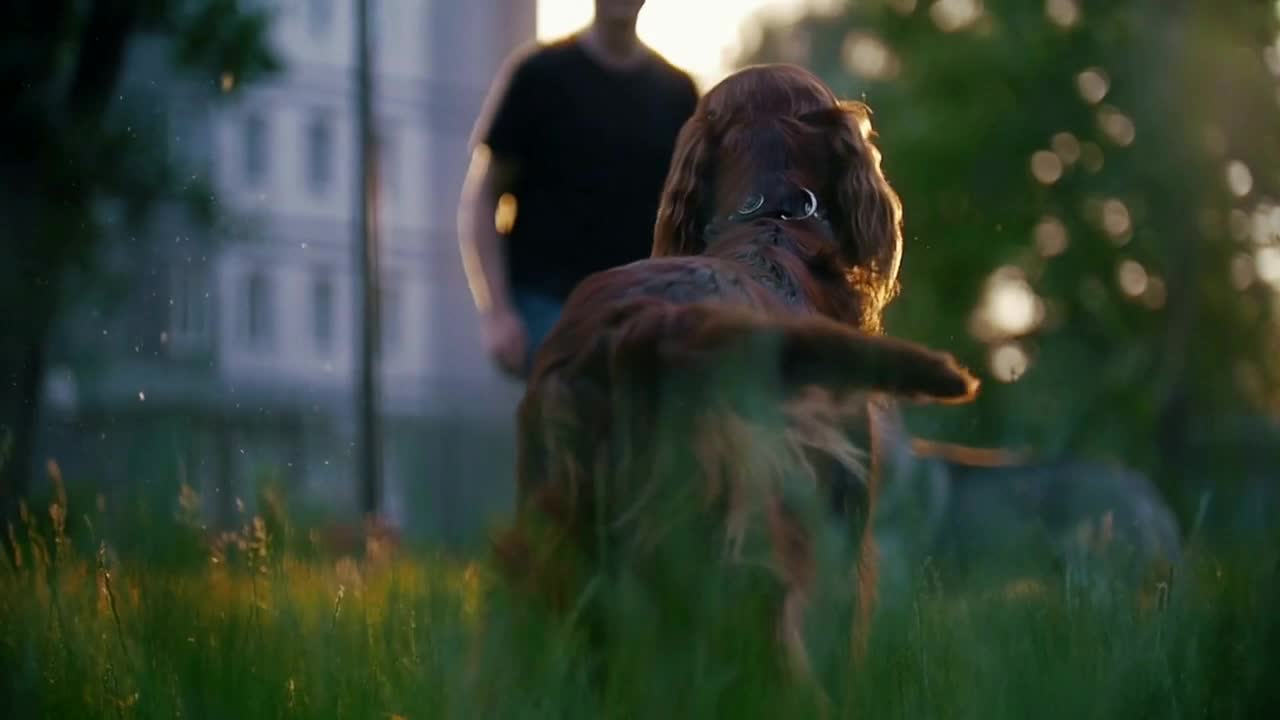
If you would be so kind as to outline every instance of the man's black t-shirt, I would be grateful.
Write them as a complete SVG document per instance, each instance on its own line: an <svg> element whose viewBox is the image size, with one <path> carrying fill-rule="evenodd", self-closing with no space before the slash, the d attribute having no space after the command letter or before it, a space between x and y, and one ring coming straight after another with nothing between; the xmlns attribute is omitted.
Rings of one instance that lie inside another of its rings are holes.
<svg viewBox="0 0 1280 720"><path fill-rule="evenodd" d="M507 243L507 267L510 285L562 299L588 274L649 256L661 191L679 130L694 111L698 95L691 77L656 55L634 68L621 71L604 67L591 57L575 37L542 47L513 63L507 84L496 87L492 117L478 128L477 139L489 146L495 156L515 164L516 219Z"/></svg>

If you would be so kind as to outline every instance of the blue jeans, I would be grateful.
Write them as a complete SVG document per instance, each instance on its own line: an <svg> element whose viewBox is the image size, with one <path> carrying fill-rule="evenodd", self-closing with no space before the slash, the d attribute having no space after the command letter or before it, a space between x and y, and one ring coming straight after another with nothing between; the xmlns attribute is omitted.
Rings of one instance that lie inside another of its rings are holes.
<svg viewBox="0 0 1280 720"><path fill-rule="evenodd" d="M534 356L559 318L564 305L561 301L540 292L517 289L512 289L512 300L516 310L524 324L528 340L524 370L526 375L532 370Z"/></svg>

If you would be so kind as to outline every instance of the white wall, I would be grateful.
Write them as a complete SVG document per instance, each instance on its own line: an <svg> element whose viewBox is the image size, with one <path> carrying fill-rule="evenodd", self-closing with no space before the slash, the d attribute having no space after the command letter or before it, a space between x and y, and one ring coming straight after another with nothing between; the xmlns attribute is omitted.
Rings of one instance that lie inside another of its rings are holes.
<svg viewBox="0 0 1280 720"><path fill-rule="evenodd" d="M350 69L355 63L355 0L282 0L277 4L279 15L273 34L281 52L295 62L341 70ZM420 77L430 69L430 48L424 40L430 36L434 0L370 0L370 9L374 27L375 62L379 72L394 76ZM328 23L313 23L313 18L321 17L325 8L329 11ZM451 0L457 2L468 2L473 0Z"/></svg>
<svg viewBox="0 0 1280 720"><path fill-rule="evenodd" d="M355 285L348 264L331 252L299 250L286 255L262 244L242 243L218 258L215 275L216 296L222 299L217 317L217 365L224 378L256 381L260 383L342 387L352 384L355 352L359 345L354 319ZM432 377L436 370L431 347L435 331L428 308L432 297L419 264L407 263L402 267L388 267L385 278L396 290L398 309L384 308L385 321L397 320L394 341L385 348L382 359L383 381L389 392L418 392L423 378ZM247 279L256 272L264 278L270 300L261 307L271 316L265 319L271 328L268 342L255 346L242 335L249 303L246 291ZM331 337L327 351L318 343L313 324L315 317L314 282L327 276L333 287Z"/></svg>
<svg viewBox="0 0 1280 720"><path fill-rule="evenodd" d="M219 112L213 126L213 177L221 198L233 213L253 219L244 237L234 238L217 263L219 367L226 378L338 387L351 384L356 337L354 285L352 274L359 175L353 95L354 0L291 0L279 3L274 35L288 68L282 76L246 92L235 104ZM434 297L426 274L429 261L428 227L438 226L431 159L432 132L422 98L403 90L416 87L423 97L428 91L431 2L424 0L376 0L378 84L397 91L380 93L376 115L388 143L381 174L383 180L380 213L385 278L397 289L398 305L398 340L383 356L384 385L393 387L437 372ZM271 288L274 336L270 347L250 348L237 333L244 311L244 280L254 270L263 274ZM325 353L315 346L312 285L321 268L333 272L334 291L332 349ZM319 118L328 128L328 182L313 188L309 171L309 128ZM255 184L247 173L247 122L255 115L265 122L265 176ZM313 27L311 13L326 10L332 13L324 27Z"/></svg>
<svg viewBox="0 0 1280 720"><path fill-rule="evenodd" d="M344 221L354 217L359 178L356 151L356 118L340 96L293 92L286 85L250 92L235 106L222 111L214 128L214 175L220 198L238 211L263 212L305 220ZM431 131L422 118L388 108L380 113L388 142L381 174L383 181L382 226L391 230L423 230L431 226L435 207L429 155ZM331 140L329 153L330 177L326 187L313 189L308 172L309 126L318 121L328 126ZM246 126L255 115L265 122L266 171L263 180L251 184L246 173Z"/></svg>

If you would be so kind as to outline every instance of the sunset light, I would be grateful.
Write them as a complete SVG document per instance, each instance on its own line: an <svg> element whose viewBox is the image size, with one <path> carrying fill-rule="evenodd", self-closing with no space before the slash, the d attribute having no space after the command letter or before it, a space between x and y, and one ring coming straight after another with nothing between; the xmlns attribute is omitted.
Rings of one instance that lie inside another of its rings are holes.
<svg viewBox="0 0 1280 720"><path fill-rule="evenodd" d="M752 28L744 28L744 22L758 17L787 19L796 17L807 8L819 9L833 3L816 0L670 0L648 0L639 17L638 32L643 40L673 63L692 74L704 89L715 83L731 70L732 60ZM540 0L538 4L537 36L540 41L552 40L582 28L592 17L593 0Z"/></svg>

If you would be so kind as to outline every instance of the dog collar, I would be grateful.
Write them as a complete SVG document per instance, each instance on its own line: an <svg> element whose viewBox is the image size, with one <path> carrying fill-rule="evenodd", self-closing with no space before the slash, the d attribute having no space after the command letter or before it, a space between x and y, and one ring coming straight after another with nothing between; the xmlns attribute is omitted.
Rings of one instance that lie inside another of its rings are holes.
<svg viewBox="0 0 1280 720"><path fill-rule="evenodd" d="M710 239L727 225L745 223L763 219L771 219L785 221L818 221L829 228L825 211L821 206L815 193L806 187L788 183L781 186L776 192L768 194L758 191L754 191L747 195L733 212L714 219L708 223L704 231L704 237Z"/></svg>
<svg viewBox="0 0 1280 720"><path fill-rule="evenodd" d="M770 216L783 220L804 220L814 217L818 211L818 200L812 191L802 186L795 186L800 195L798 208L796 194L792 193L789 197L784 195L766 209L766 196L762 193L753 193L745 198L743 202L734 213L726 219L739 222L765 216Z"/></svg>

